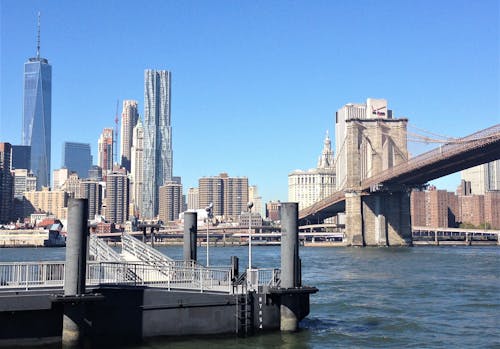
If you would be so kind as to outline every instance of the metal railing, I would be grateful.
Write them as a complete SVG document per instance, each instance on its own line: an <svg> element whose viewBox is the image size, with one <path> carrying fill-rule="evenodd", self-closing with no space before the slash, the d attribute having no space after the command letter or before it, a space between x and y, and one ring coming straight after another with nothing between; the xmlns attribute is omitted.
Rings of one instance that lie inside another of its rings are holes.
<svg viewBox="0 0 500 349"><path fill-rule="evenodd" d="M89 253L95 260L100 261L124 261L123 257L117 252L108 246L106 242L94 234L90 234L89 245Z"/></svg>
<svg viewBox="0 0 500 349"><path fill-rule="evenodd" d="M164 267L174 265L175 261L169 257L164 255L155 249L132 236L126 233L123 233L121 238L122 242L122 251L129 253L139 260L149 265L161 268Z"/></svg>
<svg viewBox="0 0 500 349"><path fill-rule="evenodd" d="M159 287L170 289L175 289L202 292L215 292L232 293L231 273L229 269L222 269L175 266L171 265L161 269L144 263L108 262L89 262L87 265L86 286L109 285L123 285ZM62 287L64 283L64 262L26 262L20 263L0 263L0 290L21 289L26 290L43 287Z"/></svg>

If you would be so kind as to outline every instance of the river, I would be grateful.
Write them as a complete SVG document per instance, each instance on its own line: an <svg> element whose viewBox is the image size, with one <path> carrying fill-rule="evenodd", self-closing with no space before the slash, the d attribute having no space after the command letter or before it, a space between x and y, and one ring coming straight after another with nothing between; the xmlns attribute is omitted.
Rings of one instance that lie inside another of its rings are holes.
<svg viewBox="0 0 500 349"><path fill-rule="evenodd" d="M300 253L302 260L303 284L317 287L320 291L311 297L311 313L302 323L300 332L292 334L273 332L239 339L235 336L167 339L149 341L140 346L129 347L134 349L145 348L281 348L285 349L300 348L500 348L500 247L425 247L403 248L332 248L300 247ZM41 248L35 249L21 248L17 249L0 249L0 261L43 260L63 260L65 252L64 248ZM210 265L228 265L231 255L240 256L240 270L246 268L247 247L210 247ZM280 246L253 246L253 265L261 267L279 267ZM182 245L158 249L175 259L182 258ZM198 260L205 265L206 260L205 247L198 247Z"/></svg>

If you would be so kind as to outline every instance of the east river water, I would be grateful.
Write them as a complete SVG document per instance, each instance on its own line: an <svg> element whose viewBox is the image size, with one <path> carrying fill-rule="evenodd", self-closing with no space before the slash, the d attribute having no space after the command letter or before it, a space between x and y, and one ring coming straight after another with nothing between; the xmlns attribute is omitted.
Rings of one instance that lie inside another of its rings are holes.
<svg viewBox="0 0 500 349"><path fill-rule="evenodd" d="M300 348L500 348L500 247L425 247L403 248L326 248L300 247L303 269L303 284L317 287L320 291L311 297L311 313L302 323L300 332L291 334L276 332L266 333L240 339L235 336L163 339L153 340L132 348L197 348L281 348L285 349ZM23 249L0 249L0 261L43 260L63 260L65 252L64 248ZM240 270L247 267L247 247L210 247L210 265L228 265L231 255L240 256ZM280 246L253 246L253 265L261 267L280 267ZM182 255L182 246L158 248L174 259L180 259ZM198 261L206 263L205 247L198 247Z"/></svg>

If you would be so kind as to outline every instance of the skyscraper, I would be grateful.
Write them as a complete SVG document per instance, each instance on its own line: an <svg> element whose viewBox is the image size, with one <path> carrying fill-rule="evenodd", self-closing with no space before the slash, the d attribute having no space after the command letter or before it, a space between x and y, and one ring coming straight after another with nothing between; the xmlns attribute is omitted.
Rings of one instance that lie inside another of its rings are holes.
<svg viewBox="0 0 500 349"><path fill-rule="evenodd" d="M22 144L31 146L31 169L38 179L37 186L39 188L50 185L51 135L51 78L52 68L47 59L40 57L40 13L38 19L38 29L37 52L36 57L30 58L24 65L24 98L23 117Z"/></svg>
<svg viewBox="0 0 500 349"><path fill-rule="evenodd" d="M76 172L80 178L88 178L88 172L92 165L92 161L91 148L89 143L64 142L63 148L63 152L62 156L63 162L62 167L66 168L71 172Z"/></svg>
<svg viewBox="0 0 500 349"><path fill-rule="evenodd" d="M0 223L6 223L10 221L12 211L11 210L13 199L13 180L10 167L11 159L11 145L8 143L0 143Z"/></svg>
<svg viewBox="0 0 500 349"><path fill-rule="evenodd" d="M121 161L121 165L126 168L130 172L131 170L131 148L133 144L133 130L137 122L139 117L137 108L138 102L134 100L124 100L123 103L122 115L121 132L121 156L120 154Z"/></svg>
<svg viewBox="0 0 500 349"><path fill-rule="evenodd" d="M171 72L164 70L145 70L144 121L144 171L142 199L142 217L148 219L156 217L158 213L158 199L159 187L172 179L172 145L171 122L171 95L170 91L171 81Z"/></svg>
<svg viewBox="0 0 500 349"><path fill-rule="evenodd" d="M133 130L132 144L131 153L131 196L131 202L133 202L135 211L141 213L142 209L142 192L144 169L143 164L144 160L143 159L144 133L143 124L139 118L136 125Z"/></svg>
<svg viewBox="0 0 500 349"><path fill-rule="evenodd" d="M107 175L106 184L106 208L105 213L106 219L110 222L122 224L128 220L129 192L129 179L125 173L117 172L112 172Z"/></svg>
<svg viewBox="0 0 500 349"><path fill-rule="evenodd" d="M113 128L104 128L102 133L99 138L98 143L98 166L102 168L103 177L105 180L107 172L113 171Z"/></svg>

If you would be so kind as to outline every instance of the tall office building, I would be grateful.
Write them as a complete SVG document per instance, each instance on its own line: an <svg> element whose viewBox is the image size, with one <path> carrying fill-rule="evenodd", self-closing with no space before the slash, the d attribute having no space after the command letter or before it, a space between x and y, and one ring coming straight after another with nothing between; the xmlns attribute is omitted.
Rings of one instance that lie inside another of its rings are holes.
<svg viewBox="0 0 500 349"><path fill-rule="evenodd" d="M470 182L470 188L471 194L476 195L484 195L488 191L500 190L500 159L492 162L473 167L462 171L461 176L462 180Z"/></svg>
<svg viewBox="0 0 500 349"><path fill-rule="evenodd" d="M61 190L57 190L51 191L48 187L44 187L39 191L32 191L23 193L31 209L32 210L25 213L29 214L35 211L41 211L50 214L54 214L57 218L62 219L67 218L67 203L68 197L67 193Z"/></svg>
<svg viewBox="0 0 500 349"><path fill-rule="evenodd" d="M142 191L144 170L143 163L144 132L143 125L139 118L136 125L133 130L131 154L131 176L130 174L131 182L131 201L134 205L134 211L140 215L142 210Z"/></svg>
<svg viewBox="0 0 500 349"><path fill-rule="evenodd" d="M31 153L30 168L38 179L37 184L38 188L50 185L51 151L51 80L52 68L47 59L40 57L40 14L38 17L38 29L37 52L36 57L30 58L24 65L24 97L23 116L22 145L31 146Z"/></svg>
<svg viewBox="0 0 500 349"><path fill-rule="evenodd" d="M137 122L139 117L138 110L138 102L134 100L124 100L122 110L121 135L121 143L120 152L121 166L125 167L129 173L131 170L131 150L133 143L133 130Z"/></svg>
<svg viewBox="0 0 500 349"><path fill-rule="evenodd" d="M227 173L222 173L218 176L212 177L203 177L199 179L199 204L200 208L204 208L213 202L213 215L228 220L236 220L241 213L247 210L247 204L249 200L248 177L229 177Z"/></svg>
<svg viewBox="0 0 500 349"><path fill-rule="evenodd" d="M0 143L0 223L6 223L10 222L11 218L12 211L11 209L13 201L13 181L10 164L11 164L11 145L8 143Z"/></svg>
<svg viewBox="0 0 500 349"><path fill-rule="evenodd" d="M14 179L14 198L22 200L24 192L29 191L36 191L36 178L33 173L25 169L13 169Z"/></svg>
<svg viewBox="0 0 500 349"><path fill-rule="evenodd" d="M87 178L92 180L101 181L102 181L102 169L101 167L96 165L92 165L89 171L88 170L88 174Z"/></svg>
<svg viewBox="0 0 500 349"><path fill-rule="evenodd" d="M322 152L318 160L317 167L309 170L295 170L288 175L288 200L292 202L299 202L299 209L303 209L333 194L336 190L336 172L334 162L334 157L328 132L327 131Z"/></svg>
<svg viewBox="0 0 500 349"><path fill-rule="evenodd" d="M106 173L113 171L113 140L114 142L113 133L113 128L104 128L102 133L99 138L98 143L98 164L102 169L103 178L106 178Z"/></svg>
<svg viewBox="0 0 500 349"><path fill-rule="evenodd" d="M31 156L31 146L16 145L12 145L11 168L12 169L25 169L30 170Z"/></svg>
<svg viewBox="0 0 500 349"><path fill-rule="evenodd" d="M144 121L144 171L142 199L142 217L148 219L156 217L158 213L158 199L159 187L172 179L172 144L171 121L171 72L163 70L145 70Z"/></svg>
<svg viewBox="0 0 500 349"><path fill-rule="evenodd" d="M94 219L95 216L101 214L102 200L102 187L100 183L94 180L83 180L80 184L80 194L81 198L88 199L88 210L89 216L88 214L89 219Z"/></svg>
<svg viewBox="0 0 500 349"><path fill-rule="evenodd" d="M173 221L178 219L179 215L182 211L183 202L182 187L182 183L175 181L169 181L159 188L159 219L164 222Z"/></svg>
<svg viewBox="0 0 500 349"><path fill-rule="evenodd" d="M197 188L190 188L188 189L187 198L187 209L190 210L195 210L200 208L199 203L199 189Z"/></svg>
<svg viewBox="0 0 500 349"><path fill-rule="evenodd" d="M106 200L105 198L106 205L105 216L107 221L114 223L123 224L128 220L129 192L129 180L125 172L112 172L107 175L106 182Z"/></svg>
<svg viewBox="0 0 500 349"><path fill-rule="evenodd" d="M76 172L80 178L87 178L88 172L92 165L91 145L88 143L64 142L63 149L62 160L63 162L62 167L66 167L70 172Z"/></svg>

